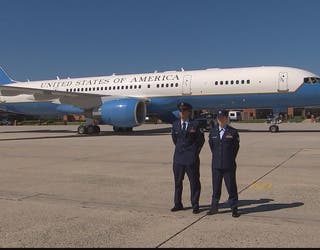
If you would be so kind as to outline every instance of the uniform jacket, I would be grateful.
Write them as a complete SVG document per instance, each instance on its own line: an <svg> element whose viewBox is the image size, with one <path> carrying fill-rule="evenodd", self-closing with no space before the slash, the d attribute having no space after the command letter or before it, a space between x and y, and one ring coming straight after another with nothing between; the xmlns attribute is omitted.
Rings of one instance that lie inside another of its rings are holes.
<svg viewBox="0 0 320 250"><path fill-rule="evenodd" d="M190 120L186 132L182 132L181 121L180 119L174 122L172 126L172 140L175 145L174 160L173 158L174 163L186 165L191 165L196 163L199 158L199 155L205 141L203 131L200 129L198 121Z"/></svg>
<svg viewBox="0 0 320 250"><path fill-rule="evenodd" d="M236 129L232 127L227 125L224 132L222 139L220 139L219 126L213 127L209 135L209 143L212 154L212 168L219 169L229 170L236 169L236 158L239 148L239 135Z"/></svg>

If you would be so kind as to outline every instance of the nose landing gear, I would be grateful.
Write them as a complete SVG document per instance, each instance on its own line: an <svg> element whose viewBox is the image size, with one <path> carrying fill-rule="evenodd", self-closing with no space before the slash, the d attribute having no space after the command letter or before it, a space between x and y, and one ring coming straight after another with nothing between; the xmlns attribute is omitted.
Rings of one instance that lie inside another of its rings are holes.
<svg viewBox="0 0 320 250"><path fill-rule="evenodd" d="M271 125L269 128L269 130L271 133L275 133L279 132L279 126L275 125Z"/></svg>

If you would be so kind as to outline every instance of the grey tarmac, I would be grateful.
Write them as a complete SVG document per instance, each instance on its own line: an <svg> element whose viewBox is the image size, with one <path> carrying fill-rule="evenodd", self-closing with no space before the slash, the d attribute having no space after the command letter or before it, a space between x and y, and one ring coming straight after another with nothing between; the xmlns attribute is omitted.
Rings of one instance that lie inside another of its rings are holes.
<svg viewBox="0 0 320 250"><path fill-rule="evenodd" d="M147 124L134 129L132 134L114 134L110 126L101 126L102 133L98 136L76 135L77 126L0 126L0 247L196 247L320 247L320 163L320 123L296 123L280 124L280 133L269 133L267 124L234 123L231 125L239 129L240 139L240 148L238 156L237 178L240 204L239 206L240 218L232 218L230 210L226 204L227 194L224 185L219 213L211 216L206 215L211 199L211 157L208 142L208 133L205 134L206 141L201 154L201 177L202 191L200 199L201 212L193 215L189 200L190 192L187 177L185 181L183 199L185 210L173 213L170 210L173 205L173 185L172 160L174 147L170 136L170 124Z"/></svg>

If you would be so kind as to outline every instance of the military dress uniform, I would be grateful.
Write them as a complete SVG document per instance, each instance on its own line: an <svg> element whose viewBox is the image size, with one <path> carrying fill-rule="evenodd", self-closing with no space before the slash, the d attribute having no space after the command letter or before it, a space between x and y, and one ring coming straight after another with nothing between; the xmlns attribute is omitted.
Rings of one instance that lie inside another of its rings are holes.
<svg viewBox="0 0 320 250"><path fill-rule="evenodd" d="M237 169L236 158L238 153L239 147L239 135L237 130L229 125L221 129L219 126L214 127L210 132L209 137L209 143L212 154L212 183L213 191L212 198L211 209L207 214L213 214L218 212L218 204L221 196L222 180L224 179L225 184L229 195L229 202L232 209L232 215L237 218L238 214L237 208L238 204L238 194L236 180L236 167Z"/></svg>
<svg viewBox="0 0 320 250"><path fill-rule="evenodd" d="M175 205L172 211L175 211L183 209L182 199L183 181L186 172L190 183L191 197L191 202L194 213L197 213L199 209L199 201L201 189L200 176L200 160L199 155L205 141L204 134L197 121L190 119L186 121L186 125L182 123L184 122L180 119L174 122L172 126L172 139L175 146L175 150L173 160L173 167L175 186L174 203Z"/></svg>

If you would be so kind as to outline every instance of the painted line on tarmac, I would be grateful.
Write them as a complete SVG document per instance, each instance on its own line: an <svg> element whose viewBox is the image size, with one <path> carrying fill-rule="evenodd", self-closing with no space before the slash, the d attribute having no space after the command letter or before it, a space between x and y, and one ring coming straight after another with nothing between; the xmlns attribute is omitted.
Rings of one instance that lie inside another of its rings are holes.
<svg viewBox="0 0 320 250"><path fill-rule="evenodd" d="M238 194L239 194L246 190L257 183L259 181L274 171L279 168L292 159L297 155L305 149L300 149L294 153L289 157L280 163L265 174L254 181L250 184L248 185L238 192ZM200 221L208 215L206 214L196 220L179 231L155 247L155 248L159 248L177 236L185 231L192 226Z"/></svg>
<svg viewBox="0 0 320 250"><path fill-rule="evenodd" d="M298 154L304 150L305 149L300 149L297 151L288 158L282 162L280 163L265 174L259 178L257 179L253 182L245 187L240 191L237 193L239 194L246 190L257 183L258 182L265 177L274 171L282 166L293 158Z"/></svg>

